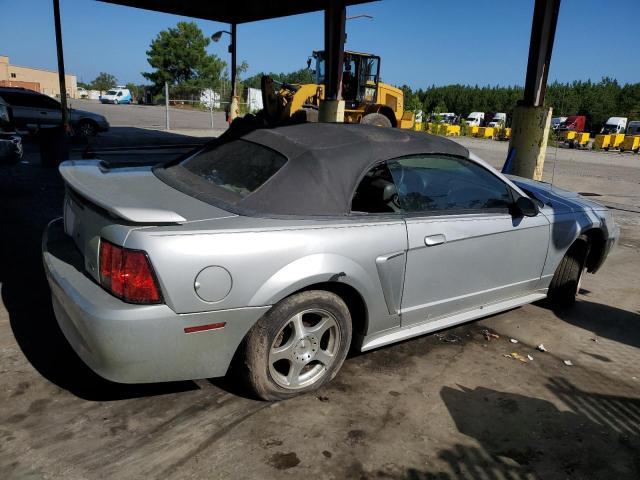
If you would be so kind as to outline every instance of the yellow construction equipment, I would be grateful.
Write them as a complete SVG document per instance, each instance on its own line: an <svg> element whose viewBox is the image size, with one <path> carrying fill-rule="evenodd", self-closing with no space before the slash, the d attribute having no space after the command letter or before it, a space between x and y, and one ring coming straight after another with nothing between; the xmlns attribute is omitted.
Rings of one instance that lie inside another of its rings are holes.
<svg viewBox="0 0 640 480"><path fill-rule="evenodd" d="M577 132L574 140L576 145L583 147L588 144L588 143L590 139L590 134L587 132Z"/></svg>
<svg viewBox="0 0 640 480"><path fill-rule="evenodd" d="M611 137L610 148L614 149L619 147L622 143L624 141L625 135L623 134L612 134Z"/></svg>
<svg viewBox="0 0 640 480"><path fill-rule="evenodd" d="M638 153L640 149L640 136L636 136L626 135L620 147L620 151L626 151L624 150L633 151L634 153Z"/></svg>
<svg viewBox="0 0 640 480"><path fill-rule="evenodd" d="M342 95L345 102L344 115L344 123L363 123L381 126L409 129L414 128L415 113L404 110L404 99L402 90L380 81L380 56L349 51L344 51ZM277 82L267 76L262 77L262 90L264 110L267 117L271 120L285 123L292 120L317 121L320 101L324 99L324 84L325 64L324 51L312 52L316 63L315 74L316 82L312 84L291 84ZM308 63L310 67L311 58Z"/></svg>
<svg viewBox="0 0 640 480"><path fill-rule="evenodd" d="M605 150L608 150L609 146L611 142L611 135L609 134L598 134L595 138L593 148L597 148Z"/></svg>

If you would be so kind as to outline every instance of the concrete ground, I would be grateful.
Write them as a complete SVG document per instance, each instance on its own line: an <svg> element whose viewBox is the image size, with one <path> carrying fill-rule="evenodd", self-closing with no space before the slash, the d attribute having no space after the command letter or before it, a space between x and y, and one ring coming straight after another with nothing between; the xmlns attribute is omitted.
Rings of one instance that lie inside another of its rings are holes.
<svg viewBox="0 0 640 480"><path fill-rule="evenodd" d="M102 379L85 367L65 341L53 317L39 253L41 232L48 220L61 214L63 187L56 172L41 168L31 152L27 163L0 172L0 199L3 209L0 243L0 406L0 477L33 479L174 478L483 479L640 479L640 158L636 156L549 149L545 179L556 160L554 184L590 194L610 206L622 227L622 239L599 274L587 276L575 308L554 312L540 302L433 335L425 336L349 358L334 381L316 394L272 404L249 399L231 378L147 385L119 385ZM506 153L506 143L459 139L494 165L500 165ZM513 352L534 358L526 363L504 356ZM498 339L485 340L483 329L499 334ZM534 348L543 343L545 354Z"/></svg>
<svg viewBox="0 0 640 480"><path fill-rule="evenodd" d="M113 126L155 129L166 129L166 111L164 105L140 105L136 104L124 105L102 104L96 100L73 99L71 103L71 107L79 110L83 110L104 115ZM219 110L213 112L171 107L169 111L169 122L171 130L218 130L226 128L225 114Z"/></svg>

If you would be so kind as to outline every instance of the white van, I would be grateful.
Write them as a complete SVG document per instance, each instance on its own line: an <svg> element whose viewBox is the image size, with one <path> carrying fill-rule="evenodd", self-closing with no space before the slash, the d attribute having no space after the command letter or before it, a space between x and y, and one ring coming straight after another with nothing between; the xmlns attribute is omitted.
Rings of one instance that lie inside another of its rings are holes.
<svg viewBox="0 0 640 480"><path fill-rule="evenodd" d="M559 130L558 129L560 125L561 124L567 120L567 117L553 117L551 120L551 127L553 131Z"/></svg>
<svg viewBox="0 0 640 480"><path fill-rule="evenodd" d="M492 119L487 126L492 127L496 127L503 126L503 128L506 124L507 114L505 113L495 113Z"/></svg>
<svg viewBox="0 0 640 480"><path fill-rule="evenodd" d="M613 134L624 133L627 126L627 117L610 117L603 126L600 132L602 134Z"/></svg>
<svg viewBox="0 0 640 480"><path fill-rule="evenodd" d="M481 126L484 121L485 116L484 112L471 112L466 119L467 124L470 126Z"/></svg>
<svg viewBox="0 0 640 480"><path fill-rule="evenodd" d="M640 135L640 121L632 121L628 123L626 134L629 135Z"/></svg>
<svg viewBox="0 0 640 480"><path fill-rule="evenodd" d="M106 103L119 104L125 103L128 104L132 103L132 97L130 92L128 88L122 87L117 87L106 92L106 94L100 96L100 102L104 104Z"/></svg>

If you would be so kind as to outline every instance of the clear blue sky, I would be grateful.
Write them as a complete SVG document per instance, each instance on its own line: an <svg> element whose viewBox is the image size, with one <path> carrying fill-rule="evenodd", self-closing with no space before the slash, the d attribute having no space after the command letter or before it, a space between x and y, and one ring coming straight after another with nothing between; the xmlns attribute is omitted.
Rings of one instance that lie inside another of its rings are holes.
<svg viewBox="0 0 640 480"><path fill-rule="evenodd" d="M525 72L534 0L502 0L482 1L382 0L381 2L350 7L347 15L366 13L374 16L374 20L358 19L347 22L347 48L382 55L382 80L395 84L408 84L414 88L454 83L504 85L523 84ZM549 80L598 80L603 76L611 76L623 83L640 81L640 0L618 0L614 2L591 0L562 0L555 46ZM144 81L139 73L148 69L145 51L159 30L175 25L182 17L107 4L91 0L60 0L67 72L76 74L79 80L90 82L101 70L114 74L120 83ZM285 72L304 67L307 57L312 50L322 48L322 13L316 13L239 25L238 57L250 64L249 74L265 71ZM9 55L13 64L55 69L56 62L51 0L0 0L0 54ZM219 23L197 20L203 31L209 34L228 26ZM218 44L212 43L208 50L228 60L225 39Z"/></svg>

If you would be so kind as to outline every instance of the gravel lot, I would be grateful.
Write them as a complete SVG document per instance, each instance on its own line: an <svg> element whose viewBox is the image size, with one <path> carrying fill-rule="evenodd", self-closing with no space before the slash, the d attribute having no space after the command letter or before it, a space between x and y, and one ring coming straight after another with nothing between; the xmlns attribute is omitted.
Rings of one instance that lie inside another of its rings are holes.
<svg viewBox="0 0 640 480"><path fill-rule="evenodd" d="M349 358L335 381L318 393L271 405L245 397L232 378L147 385L118 385L99 378L84 366L65 341L53 316L40 258L40 235L48 220L60 215L63 190L57 172L41 168L32 152L24 165L0 172L0 200L3 210L0 244L0 405L0 470L2 478L51 478L82 479L121 478L219 478L440 479L640 479L640 156L549 149L544 179L550 179L556 157L554 184L591 194L612 208L622 228L621 242L599 274L586 276L577 306L567 311L551 311L543 301L434 335L425 336ZM157 127L157 107L94 105L106 111L113 125ZM173 136L151 130L128 130L129 134L102 141L102 146L132 140L198 142L185 131ZM463 138L458 140L497 167L502 164L508 146L504 143ZM505 356L513 351L535 359L525 364ZM487 342L481 332L486 327L501 337ZM534 349L541 342L549 349L545 354Z"/></svg>

